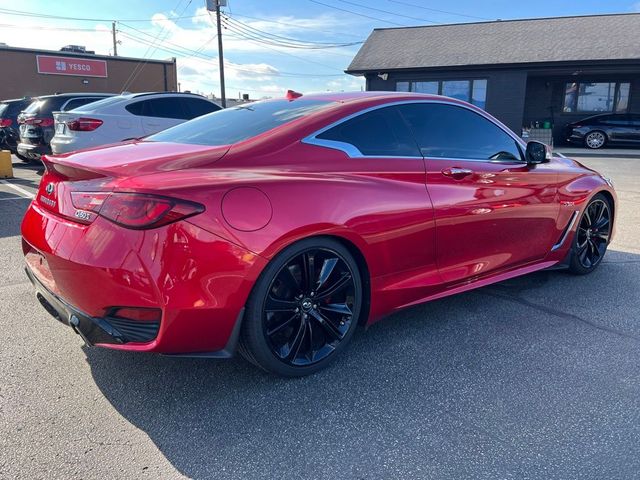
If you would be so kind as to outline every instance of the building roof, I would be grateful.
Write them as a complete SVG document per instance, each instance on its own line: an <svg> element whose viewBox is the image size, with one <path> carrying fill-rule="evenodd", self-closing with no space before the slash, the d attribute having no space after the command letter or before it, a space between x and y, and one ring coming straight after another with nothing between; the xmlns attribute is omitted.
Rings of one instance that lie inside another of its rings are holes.
<svg viewBox="0 0 640 480"><path fill-rule="evenodd" d="M76 57L86 59L92 59L112 61L133 61L138 62L168 64L174 64L174 58L164 60L162 59L144 59L132 57L117 56L96 54L54 50L36 49L32 48L16 47L0 44L0 54L5 51L14 52L32 53L38 55L45 55L67 57Z"/></svg>
<svg viewBox="0 0 640 480"><path fill-rule="evenodd" d="M613 14L605 15L582 16L498 21L413 27L375 29L358 52L346 71L354 74L367 72L400 69L532 63L607 60L640 60L640 14Z"/></svg>

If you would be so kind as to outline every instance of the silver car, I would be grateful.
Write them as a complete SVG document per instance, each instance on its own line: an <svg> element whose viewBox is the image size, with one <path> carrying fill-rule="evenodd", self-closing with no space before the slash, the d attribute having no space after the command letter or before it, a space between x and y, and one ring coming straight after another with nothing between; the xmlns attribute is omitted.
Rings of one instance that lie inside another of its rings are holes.
<svg viewBox="0 0 640 480"><path fill-rule="evenodd" d="M148 93L124 94L101 100L67 112L54 112L55 134L51 142L52 153L58 154L115 143L130 139L143 137L176 125L199 116L220 110L220 106L202 96L188 93L161 92L159 93Z"/></svg>

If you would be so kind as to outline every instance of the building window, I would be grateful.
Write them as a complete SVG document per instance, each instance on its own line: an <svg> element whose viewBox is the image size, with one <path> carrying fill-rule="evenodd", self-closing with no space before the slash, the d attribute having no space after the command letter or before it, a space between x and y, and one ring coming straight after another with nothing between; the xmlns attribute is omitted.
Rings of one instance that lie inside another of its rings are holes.
<svg viewBox="0 0 640 480"><path fill-rule="evenodd" d="M618 82L572 82L566 84L565 89L563 112L568 113L578 112L582 113L599 112L609 112L624 113L628 110L629 99L630 83L626 82L622 83Z"/></svg>
<svg viewBox="0 0 640 480"><path fill-rule="evenodd" d="M483 109L486 107L487 79L475 79L473 80L452 80L430 81L417 81L413 82L405 81L396 82L396 91L406 91L429 94L437 94L447 96L469 102Z"/></svg>
<svg viewBox="0 0 640 480"><path fill-rule="evenodd" d="M413 82L412 91L419 93L430 94L438 94L439 90L439 82L435 81L431 81L429 82Z"/></svg>

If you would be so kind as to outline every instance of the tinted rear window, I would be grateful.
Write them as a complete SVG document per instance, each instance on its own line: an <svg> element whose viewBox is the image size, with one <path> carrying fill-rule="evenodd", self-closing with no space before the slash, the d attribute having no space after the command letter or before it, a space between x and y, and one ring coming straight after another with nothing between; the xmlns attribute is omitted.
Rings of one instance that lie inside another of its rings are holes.
<svg viewBox="0 0 640 480"><path fill-rule="evenodd" d="M36 100L29 105L25 110L25 113L30 114L49 114L55 111L59 110L63 103L65 103L70 97L52 97L50 98L45 98Z"/></svg>
<svg viewBox="0 0 640 480"><path fill-rule="evenodd" d="M0 105L0 117L5 114L6 111L7 112L9 104L3 104L5 103L1 104Z"/></svg>
<svg viewBox="0 0 640 480"><path fill-rule="evenodd" d="M321 100L311 100L299 99L292 101L282 99L257 102L220 110L216 112L194 119L146 138L151 141L181 143L216 146L236 143L258 135L289 122L332 105L332 102Z"/></svg>
<svg viewBox="0 0 640 480"><path fill-rule="evenodd" d="M94 101L88 104L81 107L75 108L75 112L84 113L96 111L102 108L110 106L118 103L123 101L127 99L127 97L119 96L114 96L112 97L108 97L101 100Z"/></svg>

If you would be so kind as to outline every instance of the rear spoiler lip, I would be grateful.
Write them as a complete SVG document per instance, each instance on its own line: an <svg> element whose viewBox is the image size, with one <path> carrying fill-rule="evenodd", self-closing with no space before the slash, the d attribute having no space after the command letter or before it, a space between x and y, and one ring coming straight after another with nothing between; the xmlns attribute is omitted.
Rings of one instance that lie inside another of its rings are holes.
<svg viewBox="0 0 640 480"><path fill-rule="evenodd" d="M105 177L117 178L122 179L132 177L151 175L162 172L162 170L151 172L143 172L139 171L135 172L130 175L123 175L118 171L118 166L111 166L107 168L102 168L83 164L79 162L66 160L70 157L73 158L76 154L84 152L90 152L94 149L99 150L113 146L117 146L140 143L145 143L144 141L134 139L126 141L92 148L58 156L42 155L42 161L46 168L54 171L70 179L79 180L87 180ZM214 147L203 146L202 150L193 154L202 156L202 165L215 163L228 154L231 149L231 145L224 145L226 146ZM214 159L207 158L210 153L221 148L227 149L223 153ZM185 166L181 168L177 168L165 171L181 170L195 167ZM71 177L63 172L65 172L74 174Z"/></svg>

